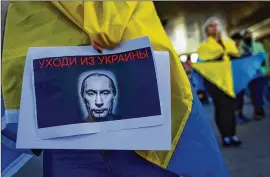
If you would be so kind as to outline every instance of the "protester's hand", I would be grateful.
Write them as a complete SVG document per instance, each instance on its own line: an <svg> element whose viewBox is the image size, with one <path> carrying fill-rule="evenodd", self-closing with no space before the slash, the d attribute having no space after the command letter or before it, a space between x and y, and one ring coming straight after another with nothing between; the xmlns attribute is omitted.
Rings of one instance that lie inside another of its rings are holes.
<svg viewBox="0 0 270 177"><path fill-rule="evenodd" d="M93 48L94 48L100 53L102 53L103 49L98 43L92 40L91 39L91 44Z"/></svg>

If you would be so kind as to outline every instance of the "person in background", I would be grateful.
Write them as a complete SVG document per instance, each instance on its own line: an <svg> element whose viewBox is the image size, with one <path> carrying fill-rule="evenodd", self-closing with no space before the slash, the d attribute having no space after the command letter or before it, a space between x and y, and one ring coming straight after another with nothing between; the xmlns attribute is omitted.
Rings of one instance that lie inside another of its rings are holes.
<svg viewBox="0 0 270 177"><path fill-rule="evenodd" d="M243 55L254 55L260 53L262 53L266 52L262 43L258 42L252 37L252 33L248 30L242 30L240 33L241 37L242 35L243 42L241 42L240 50Z"/></svg>
<svg viewBox="0 0 270 177"><path fill-rule="evenodd" d="M236 96L236 107L235 114L238 119L240 122L240 123L249 121L249 119L248 119L244 116L243 111L244 100L245 90L243 90L239 92ZM243 39L243 36L238 32L236 33L231 36L232 40L234 40L235 43L237 48L241 51L241 47ZM243 54L242 55L243 57Z"/></svg>
<svg viewBox="0 0 270 177"><path fill-rule="evenodd" d="M187 59L186 62L182 62L184 69L188 77L190 78L192 68L192 64L191 59L189 55L187 55Z"/></svg>
<svg viewBox="0 0 270 177"><path fill-rule="evenodd" d="M220 132L222 139L222 143L224 147L229 147L233 145L238 147L242 143L236 135L236 121L234 112L235 108L236 100L217 87L217 86L205 79L204 80L204 84L208 92L213 99L215 110L215 121ZM229 61L231 57L240 57L240 53L236 46L234 41L229 38L222 37L223 31L222 26L217 18L213 17L207 20L204 25L204 29L203 29L206 34L207 39L201 43L198 52L199 58L205 62L210 61Z"/></svg>
<svg viewBox="0 0 270 177"><path fill-rule="evenodd" d="M191 84L194 88L195 90L196 88L196 92L202 104L208 104L209 102L208 95L207 97L207 92L204 90L200 90L200 88L197 88L198 81L195 78L194 80L194 75L196 71L192 70L192 65L191 56L189 55L187 55L187 59L186 62L183 62L183 66L189 79Z"/></svg>
<svg viewBox="0 0 270 177"><path fill-rule="evenodd" d="M264 97L262 95L264 86L266 85L269 78L263 75L261 70L259 70L258 73L258 78L254 79L249 83L248 88L249 89L252 102L254 109L254 119L257 120L261 120L265 118L265 112L263 106L264 103L262 98ZM260 53L264 53L266 52L262 43L258 42L252 37L252 33L247 30L243 30L239 33L241 34L243 38L243 42L241 43L241 47L240 49L243 55L254 55ZM268 60L267 58L266 61Z"/></svg>
<svg viewBox="0 0 270 177"><path fill-rule="evenodd" d="M237 48L240 50L241 50L241 46L243 38L241 34L238 32L236 33L231 36L232 40L234 40L235 43Z"/></svg>

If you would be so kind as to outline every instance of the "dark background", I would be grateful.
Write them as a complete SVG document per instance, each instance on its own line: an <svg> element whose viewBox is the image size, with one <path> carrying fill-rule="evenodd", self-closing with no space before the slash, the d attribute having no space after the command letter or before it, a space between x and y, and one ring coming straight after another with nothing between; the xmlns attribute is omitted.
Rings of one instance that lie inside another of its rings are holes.
<svg viewBox="0 0 270 177"><path fill-rule="evenodd" d="M54 67L40 68L38 60L33 60L34 72L34 76L36 100L37 117L38 123L38 128L41 128L79 123L83 122L84 117L80 107L78 92L78 80L80 75L84 72L99 69L108 70L115 74L115 77L118 83L118 105L115 114L120 116L124 119L151 116L161 114L160 107L155 70L151 51L149 47L148 50L149 57L146 59L135 60L126 62L104 65L106 64L92 66L88 65L80 66L80 56L77 57L77 64L76 66L53 68Z"/></svg>

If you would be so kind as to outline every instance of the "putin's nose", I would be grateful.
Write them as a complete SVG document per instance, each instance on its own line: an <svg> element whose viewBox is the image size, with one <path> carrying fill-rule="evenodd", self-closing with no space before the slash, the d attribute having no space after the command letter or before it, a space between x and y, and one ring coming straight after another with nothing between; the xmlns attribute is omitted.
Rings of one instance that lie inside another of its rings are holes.
<svg viewBox="0 0 270 177"><path fill-rule="evenodd" d="M100 95L101 94L97 94L95 101L95 105L99 108L103 106L103 101Z"/></svg>

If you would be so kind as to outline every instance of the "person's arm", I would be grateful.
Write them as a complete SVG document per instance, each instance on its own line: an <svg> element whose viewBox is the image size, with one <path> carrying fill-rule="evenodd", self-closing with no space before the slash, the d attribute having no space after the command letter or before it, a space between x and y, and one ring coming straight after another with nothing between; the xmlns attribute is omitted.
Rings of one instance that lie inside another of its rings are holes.
<svg viewBox="0 0 270 177"><path fill-rule="evenodd" d="M234 58L240 58L241 57L241 53L239 49L237 47L235 42L231 40L230 39L230 43L228 43L229 46L227 50L228 50L227 53L231 59Z"/></svg>

